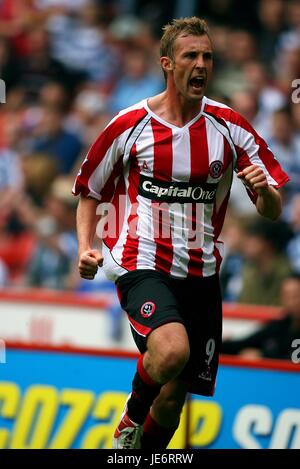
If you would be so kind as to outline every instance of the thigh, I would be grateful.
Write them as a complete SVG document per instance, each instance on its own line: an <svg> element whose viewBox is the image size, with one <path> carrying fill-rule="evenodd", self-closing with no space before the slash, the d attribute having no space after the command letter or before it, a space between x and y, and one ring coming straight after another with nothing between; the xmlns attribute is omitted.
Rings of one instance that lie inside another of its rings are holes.
<svg viewBox="0 0 300 469"><path fill-rule="evenodd" d="M222 300L218 276L211 276L213 277L202 278L188 282L180 296L179 303L180 301L181 314L184 319L189 340L190 348L190 359L180 377L190 383L189 391L196 394L209 395L213 395L218 367L222 336Z"/></svg>
<svg viewBox="0 0 300 469"><path fill-rule="evenodd" d="M122 308L126 311L130 324L133 336L137 346L142 354L147 348L147 339L150 333L162 325L173 322L183 323L184 322L180 315L178 302L174 294L168 277L159 272L151 270L137 270L120 277L116 282Z"/></svg>

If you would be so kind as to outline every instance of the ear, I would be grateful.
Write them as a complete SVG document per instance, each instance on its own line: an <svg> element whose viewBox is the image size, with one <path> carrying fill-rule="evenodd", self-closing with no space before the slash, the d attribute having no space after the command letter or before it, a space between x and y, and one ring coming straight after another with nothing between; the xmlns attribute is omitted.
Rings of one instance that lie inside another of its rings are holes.
<svg viewBox="0 0 300 469"><path fill-rule="evenodd" d="M174 64L172 60L168 57L161 57L160 60L161 66L163 70L167 73L173 70L174 68Z"/></svg>

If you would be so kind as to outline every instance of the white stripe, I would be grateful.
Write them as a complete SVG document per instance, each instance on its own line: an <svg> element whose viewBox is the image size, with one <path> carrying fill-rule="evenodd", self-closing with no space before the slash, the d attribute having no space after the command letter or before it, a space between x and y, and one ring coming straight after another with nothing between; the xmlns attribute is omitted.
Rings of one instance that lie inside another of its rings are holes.
<svg viewBox="0 0 300 469"><path fill-rule="evenodd" d="M218 187L216 194L216 198L215 203L217 214L220 209L220 208L229 192L231 187L233 175L233 164L231 163L227 168L224 174L222 179L219 184Z"/></svg>
<svg viewBox="0 0 300 469"><path fill-rule="evenodd" d="M123 165L125 166L128 162L130 155L131 150L134 145L137 141L140 135L144 130L151 118L151 116L147 114L138 124L134 129L132 132L125 145L123 160Z"/></svg>
<svg viewBox="0 0 300 469"><path fill-rule="evenodd" d="M103 269L106 276L109 280L114 281L120 276L128 272L126 271L128 270L123 269L116 261L113 256L113 254L105 244L103 242L102 247L102 252L104 260L103 265Z"/></svg>
<svg viewBox="0 0 300 469"><path fill-rule="evenodd" d="M213 253L215 245L213 237L213 229L211 225L212 216L214 204L204 204L204 241L202 258L204 262L203 267L203 275L204 277L213 275L216 271L216 259Z"/></svg>
<svg viewBox="0 0 300 469"><path fill-rule="evenodd" d="M121 156L126 140L132 129L133 128L129 128L117 137L109 148L99 164L93 172L90 177L88 181L88 186L90 191L90 195L95 197L99 200L101 200L100 193L112 173L114 166L118 160Z"/></svg>
<svg viewBox="0 0 300 469"><path fill-rule="evenodd" d="M186 204L175 203L170 205L169 211L172 229L173 256L172 265L170 271L170 275L183 278L187 276L188 270L189 257L188 252L188 240L189 232L187 220L187 208ZM172 165L172 179L176 181L189 181L191 174L191 159L190 136L189 131L173 130L172 133L172 152L173 156Z"/></svg>
<svg viewBox="0 0 300 469"><path fill-rule="evenodd" d="M234 162L236 165L237 158L237 154L229 129L229 128L225 125L229 123L223 119L225 124L224 126L219 123L217 119L216 119L212 116L203 112L203 114L214 126L226 139L232 151Z"/></svg>
<svg viewBox="0 0 300 469"><path fill-rule="evenodd" d="M109 122L105 128L105 129L107 128L115 121L121 116L134 110L136 110L144 108L145 99L129 107L122 110Z"/></svg>
<svg viewBox="0 0 300 469"><path fill-rule="evenodd" d="M155 263L156 243L154 240L154 230L152 216L152 204L151 200L138 195L137 199L138 205L137 216L138 214L137 233L139 237L139 241L137 261L137 268L155 268ZM140 173L146 176L153 177L154 159L154 138L151 123L149 119L147 124L144 128L141 140L137 138L136 145L137 157L140 169ZM146 162L147 168L143 168L144 161Z"/></svg>
<svg viewBox="0 0 300 469"><path fill-rule="evenodd" d="M224 135L219 131L216 132L216 128L214 124L209 120L205 119L207 142L209 161L209 168L212 162L217 160L222 162L224 165ZM209 173L207 180L208 183L215 183L219 181L223 175L221 171L219 178L213 178Z"/></svg>

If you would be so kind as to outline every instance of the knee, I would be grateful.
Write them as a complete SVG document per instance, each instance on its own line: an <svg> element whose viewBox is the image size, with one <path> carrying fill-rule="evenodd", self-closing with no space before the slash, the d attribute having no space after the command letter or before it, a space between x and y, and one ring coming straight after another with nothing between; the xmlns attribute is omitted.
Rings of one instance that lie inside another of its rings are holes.
<svg viewBox="0 0 300 469"><path fill-rule="evenodd" d="M160 382L167 382L177 377L184 367L188 361L190 352L188 343L176 344L171 342L166 345L161 349L160 354L157 359L157 373L160 378Z"/></svg>

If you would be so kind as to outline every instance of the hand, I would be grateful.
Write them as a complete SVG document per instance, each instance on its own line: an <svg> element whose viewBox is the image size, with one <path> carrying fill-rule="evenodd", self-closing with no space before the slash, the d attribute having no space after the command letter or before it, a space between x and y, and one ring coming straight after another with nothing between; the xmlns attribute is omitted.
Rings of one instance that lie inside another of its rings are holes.
<svg viewBox="0 0 300 469"><path fill-rule="evenodd" d="M250 165L237 174L238 178L243 180L249 189L254 190L257 194L261 195L265 191L268 189L268 182L266 177L263 171L259 166L255 165Z"/></svg>
<svg viewBox="0 0 300 469"><path fill-rule="evenodd" d="M94 279L99 267L101 267L103 263L103 257L99 250L87 250L82 252L79 256L79 262L78 266L80 275L82 278L90 280Z"/></svg>

